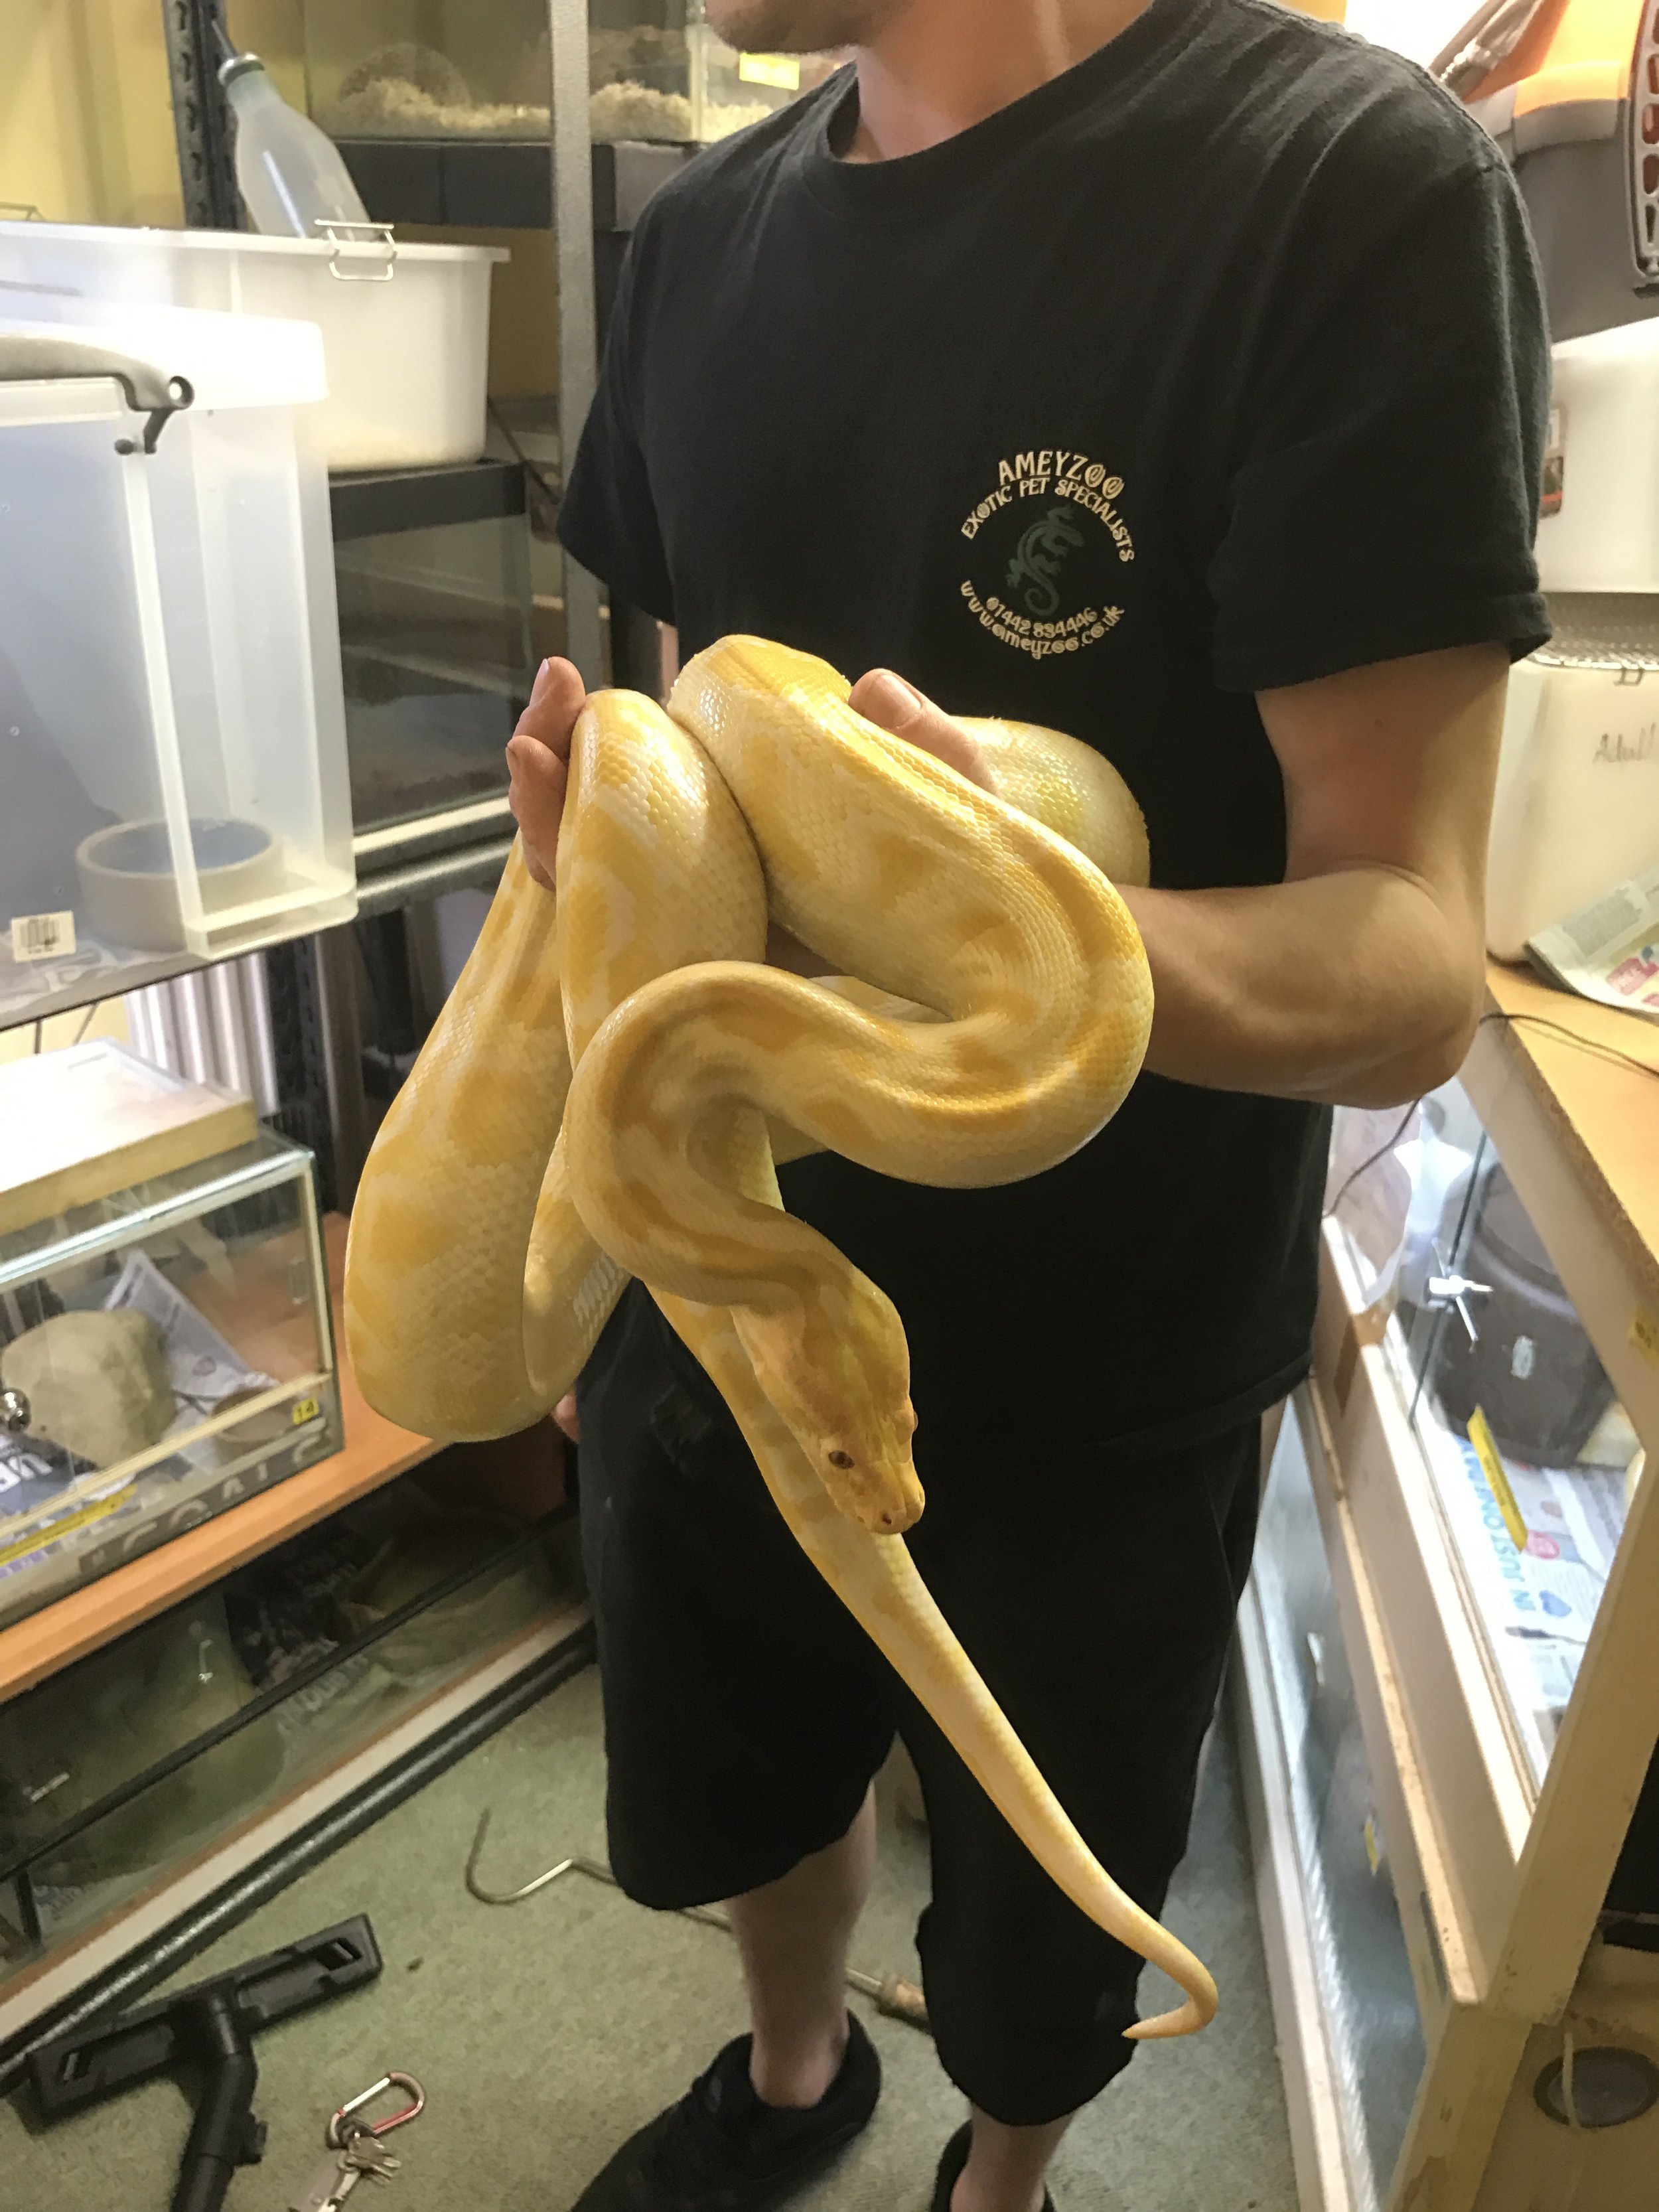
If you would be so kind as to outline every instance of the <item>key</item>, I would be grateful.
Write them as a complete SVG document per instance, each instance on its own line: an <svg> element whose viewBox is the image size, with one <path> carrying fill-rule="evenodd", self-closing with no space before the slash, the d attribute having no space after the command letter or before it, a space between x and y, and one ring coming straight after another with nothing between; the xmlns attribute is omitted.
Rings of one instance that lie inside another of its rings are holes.
<svg viewBox="0 0 1659 2212"><path fill-rule="evenodd" d="M359 2176L388 2182L399 2172L403 2162L401 2157L366 2129L349 2133L340 2155Z"/></svg>
<svg viewBox="0 0 1659 2212"><path fill-rule="evenodd" d="M291 2201L289 2212L337 2212L364 2176L388 2182L401 2167L400 2158L365 2130L353 2132L340 2150L330 2152L311 2175L304 2191Z"/></svg>
<svg viewBox="0 0 1659 2212"><path fill-rule="evenodd" d="M303 2189L290 2200L289 2212L332 2212L355 2185L359 2174L350 2165L349 2151L330 2151L312 2173Z"/></svg>

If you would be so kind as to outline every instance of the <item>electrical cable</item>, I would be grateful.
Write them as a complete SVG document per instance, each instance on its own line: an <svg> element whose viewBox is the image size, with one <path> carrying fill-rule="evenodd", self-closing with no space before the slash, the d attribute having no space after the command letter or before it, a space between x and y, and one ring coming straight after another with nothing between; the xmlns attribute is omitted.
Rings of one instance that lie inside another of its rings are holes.
<svg viewBox="0 0 1659 2212"><path fill-rule="evenodd" d="M487 403L489 415L507 444L516 459L556 511L562 501L562 489L527 453L506 418L498 403L491 398Z"/></svg>
<svg viewBox="0 0 1659 2212"><path fill-rule="evenodd" d="M1563 1042L1615 1065L1623 1065L1659 1080L1659 1066L1623 1049L1583 1036L1565 1025L1543 1016L1494 1010L1480 1016L1479 1027L1498 1022L1513 1026L1526 1025L1546 1030ZM1421 1097L1407 1106L1400 1121L1385 1142L1358 1164L1346 1176L1335 1196L1323 1210L1323 1218L1334 1216L1354 1183L1397 1146L1422 1102Z"/></svg>
<svg viewBox="0 0 1659 2212"><path fill-rule="evenodd" d="M1563 1042L1610 1062L1625 1065L1644 1074L1659 1079L1659 1066L1616 1047L1583 1036L1562 1024L1540 1015L1492 1011L1480 1017L1480 1026L1497 1021L1516 1026L1525 1024L1549 1030Z"/></svg>
<svg viewBox="0 0 1659 2212"><path fill-rule="evenodd" d="M1395 1149L1404 1137L1408 1125L1422 1103L1421 1096L1407 1107L1401 1120L1386 1140L1350 1172L1335 1196L1323 1210L1323 1218L1328 1218L1335 1214L1343 1200L1358 1180Z"/></svg>

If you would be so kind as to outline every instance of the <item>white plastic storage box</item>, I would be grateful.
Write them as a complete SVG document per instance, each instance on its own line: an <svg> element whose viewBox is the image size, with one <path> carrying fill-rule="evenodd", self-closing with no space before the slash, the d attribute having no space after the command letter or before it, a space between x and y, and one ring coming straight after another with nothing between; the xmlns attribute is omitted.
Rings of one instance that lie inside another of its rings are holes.
<svg viewBox="0 0 1659 2212"><path fill-rule="evenodd" d="M327 465L339 471L473 462L484 447L491 266L507 257L503 249L402 243L385 234L319 240L252 236L237 233L83 227L30 222L0 223L0 285L45 287L102 301L158 301L200 309L303 319L321 329L329 392L321 411Z"/></svg>
<svg viewBox="0 0 1659 2212"><path fill-rule="evenodd" d="M1659 592L1659 319L1639 321L1561 343L1553 348L1551 451L1536 546L1540 582L1547 592Z"/></svg>
<svg viewBox="0 0 1659 2212"><path fill-rule="evenodd" d="M1521 959L1528 938L1578 912L1620 882L1639 875L1659 861L1659 667L1620 663L1610 651L1599 665L1577 657L1570 665L1545 649L1511 670L1488 854L1487 939L1489 950L1500 959Z"/></svg>
<svg viewBox="0 0 1659 2212"><path fill-rule="evenodd" d="M30 295L0 294L0 1025L131 986L195 957L210 959L350 919L356 896L326 474L309 422L325 389L319 333L306 325L157 308L94 311L78 301L52 301L52 319L7 320Z"/></svg>

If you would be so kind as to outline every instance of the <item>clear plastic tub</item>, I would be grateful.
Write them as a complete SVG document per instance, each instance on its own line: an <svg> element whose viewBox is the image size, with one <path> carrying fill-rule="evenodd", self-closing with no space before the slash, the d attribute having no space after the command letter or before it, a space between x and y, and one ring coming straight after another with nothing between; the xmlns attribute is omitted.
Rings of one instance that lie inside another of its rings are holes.
<svg viewBox="0 0 1659 2212"><path fill-rule="evenodd" d="M297 319L315 324L322 333L328 390L320 414L327 466L340 471L436 465L476 460L484 449L491 269L507 254L500 248L404 243L380 230L329 240L264 238L237 233L104 228L30 222L0 223L0 284L44 287L101 301L159 301L206 310Z"/></svg>
<svg viewBox="0 0 1659 2212"><path fill-rule="evenodd" d="M194 958L211 959L350 919L356 896L326 476L309 419L325 389L319 337L310 325L158 308L97 312L81 301L0 294L0 1025L125 988ZM163 412L169 381L184 406Z"/></svg>

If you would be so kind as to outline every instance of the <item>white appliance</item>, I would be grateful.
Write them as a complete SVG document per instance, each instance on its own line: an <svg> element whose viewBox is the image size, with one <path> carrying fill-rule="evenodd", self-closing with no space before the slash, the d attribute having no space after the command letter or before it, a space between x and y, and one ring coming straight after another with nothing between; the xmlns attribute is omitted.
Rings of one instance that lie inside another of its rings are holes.
<svg viewBox="0 0 1659 2212"><path fill-rule="evenodd" d="M1540 583L1548 593L1659 593L1659 319L1650 319L1565 341L1553 346L1550 454L1536 547Z"/></svg>
<svg viewBox="0 0 1659 2212"><path fill-rule="evenodd" d="M1597 662L1557 659L1547 647L1511 670L1488 852L1487 945L1498 959L1520 960L1528 938L1583 909L1616 883L1639 876L1659 861L1659 668L1607 658Z"/></svg>

